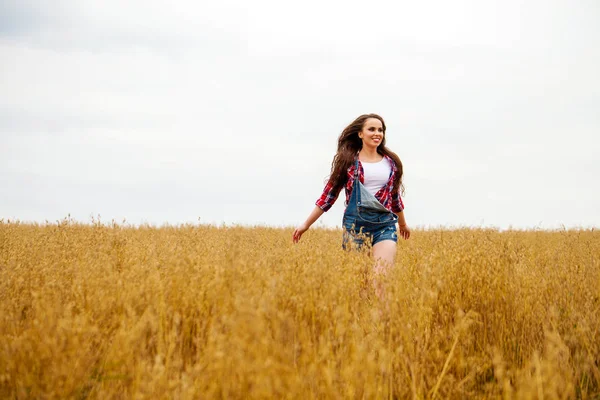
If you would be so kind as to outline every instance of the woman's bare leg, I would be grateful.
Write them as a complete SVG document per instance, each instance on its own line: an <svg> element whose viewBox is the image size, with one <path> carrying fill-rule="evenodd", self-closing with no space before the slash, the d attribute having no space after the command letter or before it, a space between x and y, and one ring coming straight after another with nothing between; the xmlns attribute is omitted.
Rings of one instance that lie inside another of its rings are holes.
<svg viewBox="0 0 600 400"><path fill-rule="evenodd" d="M397 246L396 242L392 240L384 240L377 243L372 247L373 256L376 262L375 273L386 273L389 268L393 266L395 258Z"/></svg>
<svg viewBox="0 0 600 400"><path fill-rule="evenodd" d="M375 261L374 274L374 285L377 296L381 300L385 300L385 291L383 284L385 277L394 264L397 246L395 241L391 240L385 240L375 244L372 248L373 256Z"/></svg>

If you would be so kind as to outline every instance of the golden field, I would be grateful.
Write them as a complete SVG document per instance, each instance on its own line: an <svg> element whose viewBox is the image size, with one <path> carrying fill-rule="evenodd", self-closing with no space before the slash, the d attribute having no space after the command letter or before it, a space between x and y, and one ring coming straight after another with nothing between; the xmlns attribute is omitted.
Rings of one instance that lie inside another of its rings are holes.
<svg viewBox="0 0 600 400"><path fill-rule="evenodd" d="M386 301L374 295L372 263L367 254L341 251L341 230L310 229L296 246L291 242L292 229L196 226L134 227L95 222L85 225L66 220L53 224L39 225L0 221L0 398L147 399L243 398L354 399L504 398L509 399L600 398L600 234L593 230L534 231L499 231L482 229L414 230L410 240L399 243L396 264L386 278Z"/></svg>

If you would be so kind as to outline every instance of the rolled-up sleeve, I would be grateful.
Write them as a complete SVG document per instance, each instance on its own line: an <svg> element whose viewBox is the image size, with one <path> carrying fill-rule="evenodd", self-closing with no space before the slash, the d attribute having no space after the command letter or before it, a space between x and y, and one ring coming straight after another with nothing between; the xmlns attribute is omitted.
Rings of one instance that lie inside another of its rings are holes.
<svg viewBox="0 0 600 400"><path fill-rule="evenodd" d="M400 195L399 190L393 193L392 194L392 212L397 213L402 212L404 209L404 204Z"/></svg>
<svg viewBox="0 0 600 400"><path fill-rule="evenodd" d="M315 204L325 212L329 210L333 205L337 199L342 188L336 190L333 186L331 182L328 182L324 189L322 194Z"/></svg>

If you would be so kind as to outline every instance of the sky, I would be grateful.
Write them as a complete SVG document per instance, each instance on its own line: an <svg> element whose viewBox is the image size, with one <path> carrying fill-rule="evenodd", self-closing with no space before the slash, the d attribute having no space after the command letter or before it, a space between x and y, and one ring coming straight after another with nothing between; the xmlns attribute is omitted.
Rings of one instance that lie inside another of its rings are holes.
<svg viewBox="0 0 600 400"><path fill-rule="evenodd" d="M600 6L598 0L408 1L246 1L84 0L41 1L3 0L0 5L0 219L43 222L71 218L85 223L97 219L135 224L185 224L296 226L306 219L324 188L341 131L361 113L378 113L385 119L387 144L404 162L405 217L412 228L465 227L532 229L588 228L600 226ZM332 208L314 226L340 227L344 209L343 192Z"/></svg>

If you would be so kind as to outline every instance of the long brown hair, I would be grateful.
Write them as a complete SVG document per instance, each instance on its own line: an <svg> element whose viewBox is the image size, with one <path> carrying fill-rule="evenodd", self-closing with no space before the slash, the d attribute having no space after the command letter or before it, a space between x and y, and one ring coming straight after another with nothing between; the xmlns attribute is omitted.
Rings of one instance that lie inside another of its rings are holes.
<svg viewBox="0 0 600 400"><path fill-rule="evenodd" d="M335 190L341 190L347 182L347 170L353 163L357 154L362 148L362 139L357 135L362 129L366 120L370 118L376 118L381 122L384 134L381 143L377 148L377 152L382 155L387 155L393 160L398 170L394 180L392 194L400 190L403 194L404 188L402 183L403 173L403 166L399 157L385 146L386 142L386 126L382 117L376 114L365 114L360 116L344 129L338 139L338 145L337 152L333 158L329 180L332 183Z"/></svg>

